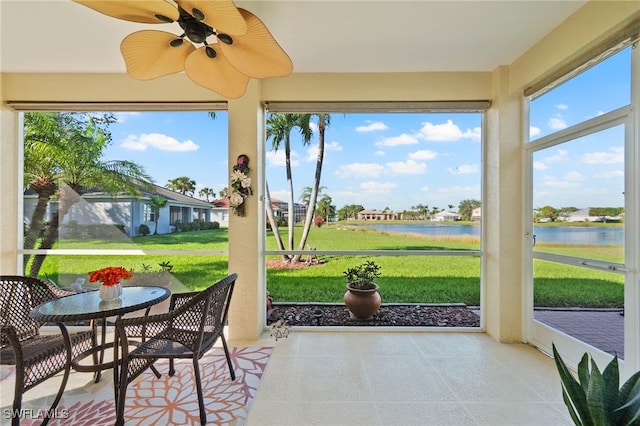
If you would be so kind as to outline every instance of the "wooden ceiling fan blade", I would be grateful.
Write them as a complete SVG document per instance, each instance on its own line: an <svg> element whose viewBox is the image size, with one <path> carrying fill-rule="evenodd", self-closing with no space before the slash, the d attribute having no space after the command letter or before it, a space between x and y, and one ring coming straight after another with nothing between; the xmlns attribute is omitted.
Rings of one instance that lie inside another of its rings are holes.
<svg viewBox="0 0 640 426"><path fill-rule="evenodd" d="M238 9L247 23L248 30L246 35L233 37L233 44L226 44L220 41L218 44L232 65L242 73L254 78L262 78L284 76L291 74L293 67L292 61L271 34L263 22L253 14L243 9Z"/></svg>
<svg viewBox="0 0 640 426"><path fill-rule="evenodd" d="M249 77L241 73L229 63L220 49L216 49L216 54L215 58L209 57L205 51L205 46L197 49L189 55L185 63L185 71L188 77L195 83L207 89L215 92L227 98L234 99L238 98L244 95L249 81Z"/></svg>
<svg viewBox="0 0 640 426"><path fill-rule="evenodd" d="M174 34L168 32L152 30L142 30L131 34L123 39L120 47L127 69L127 74L134 78L141 80L148 80L182 71L187 57L196 49L190 42L184 41L177 47L170 46L171 41L181 39Z"/></svg>
<svg viewBox="0 0 640 426"><path fill-rule="evenodd" d="M153 24L166 22L156 17L156 15L161 15L175 21L179 18L179 13L177 8L165 0L72 0L75 2L81 4L105 15L128 21Z"/></svg>
<svg viewBox="0 0 640 426"><path fill-rule="evenodd" d="M189 0L175 0L180 7L189 13L193 15L193 8L197 9L205 15L202 22L214 28L219 33L223 33L231 35L243 35L247 33L247 25L244 19L234 4L231 0L211 0L207 1Z"/></svg>

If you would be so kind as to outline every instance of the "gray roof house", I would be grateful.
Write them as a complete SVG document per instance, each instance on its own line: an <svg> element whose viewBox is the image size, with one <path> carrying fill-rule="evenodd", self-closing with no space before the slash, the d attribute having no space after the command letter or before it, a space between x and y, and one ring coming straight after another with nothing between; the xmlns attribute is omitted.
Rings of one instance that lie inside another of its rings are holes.
<svg viewBox="0 0 640 426"><path fill-rule="evenodd" d="M160 209L157 225L157 233L162 234L173 232L177 223L186 223L198 221L207 222L217 221L220 225L228 226L228 207L225 212L215 208L211 203L178 193L157 185L152 185L153 191L144 191L142 196L137 198L130 195L113 195L99 191L88 192L82 195L80 200L73 204L64 219L60 232L60 236L69 236L78 231L79 227L85 230L91 228L102 236L110 235L114 231L119 230L130 237L141 235L140 225L147 225L153 234L156 225L153 210L148 204L152 196L159 196L168 200L166 207ZM26 220L30 220L38 196L26 193L24 197L24 215ZM58 200L52 200L49 204L45 220L50 220L52 215L58 209Z"/></svg>

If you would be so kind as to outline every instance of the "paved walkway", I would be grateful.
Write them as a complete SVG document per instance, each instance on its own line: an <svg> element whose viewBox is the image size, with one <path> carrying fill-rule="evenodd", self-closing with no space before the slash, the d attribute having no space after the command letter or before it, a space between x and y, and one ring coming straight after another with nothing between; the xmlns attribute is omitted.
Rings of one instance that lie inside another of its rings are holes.
<svg viewBox="0 0 640 426"><path fill-rule="evenodd" d="M536 309L534 313L534 318L539 321L587 343L601 350L613 355L617 354L619 358L624 359L624 316L620 314L620 310L580 310Z"/></svg>

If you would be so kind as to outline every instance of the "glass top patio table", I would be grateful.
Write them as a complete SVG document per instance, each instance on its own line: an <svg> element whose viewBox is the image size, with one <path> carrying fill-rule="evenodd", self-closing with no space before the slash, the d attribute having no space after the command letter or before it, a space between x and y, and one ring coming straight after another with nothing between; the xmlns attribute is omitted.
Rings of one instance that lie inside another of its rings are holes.
<svg viewBox="0 0 640 426"><path fill-rule="evenodd" d="M74 370L82 372L94 372L96 384L100 379L100 371L115 367L113 362L104 362L104 351L108 348L114 347L114 342L106 342L106 332L107 318L146 309L145 314L147 314L152 306L166 300L172 294L167 288L152 286L133 286L123 287L122 295L117 299L109 301L101 301L98 291L89 291L51 300L36 307L29 313L32 318L43 323L56 323L61 329L65 329L64 323L83 321L89 321L92 329L96 330L96 320L101 320L101 336L100 343L96 342L94 347L71 360L71 364ZM79 361L91 355L94 359L94 365L82 365Z"/></svg>
<svg viewBox="0 0 640 426"><path fill-rule="evenodd" d="M136 286L128 287L124 286L120 298L110 301L101 301L97 290L72 295L52 300L38 306L31 311L30 316L34 319L41 322L71 322L87 320L103 319L108 317L121 315L150 307L163 301L169 297L171 293L168 289L162 287L148 286Z"/></svg>

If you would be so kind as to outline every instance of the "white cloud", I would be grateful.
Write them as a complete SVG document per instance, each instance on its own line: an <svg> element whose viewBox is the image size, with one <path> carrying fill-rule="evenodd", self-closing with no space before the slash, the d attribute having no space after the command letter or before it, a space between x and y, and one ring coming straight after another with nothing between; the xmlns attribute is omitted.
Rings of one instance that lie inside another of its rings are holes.
<svg viewBox="0 0 640 426"><path fill-rule="evenodd" d="M560 149L558 149L554 155L546 157L543 160L545 164L560 162L564 162L568 161L568 150Z"/></svg>
<svg viewBox="0 0 640 426"><path fill-rule="evenodd" d="M387 172L394 175L403 174L413 174L411 175L424 174L426 171L427 167L425 163L419 163L413 160L408 160L405 162L390 162L386 163Z"/></svg>
<svg viewBox="0 0 640 426"><path fill-rule="evenodd" d="M319 148L318 144L314 144L307 149L307 156L306 161L311 162L317 161L318 154ZM329 143L325 143L325 155L327 151L342 151L342 146L337 142L331 142Z"/></svg>
<svg viewBox="0 0 640 426"><path fill-rule="evenodd" d="M422 123L422 127L419 132L418 137L428 141L454 141L462 139L470 139L479 141L481 138L481 128L468 129L464 132L455 124L449 119L446 123L438 124L427 122Z"/></svg>
<svg viewBox="0 0 640 426"><path fill-rule="evenodd" d="M417 144L418 140L414 136L404 133L399 136L385 138L381 140L374 145L379 146L395 146Z"/></svg>
<svg viewBox="0 0 640 426"><path fill-rule="evenodd" d="M438 157L438 153L430 150L419 150L408 154L409 159L416 160L432 160Z"/></svg>
<svg viewBox="0 0 640 426"><path fill-rule="evenodd" d="M563 110L567 110L569 108L568 105L564 104L561 103L556 106L557 109Z"/></svg>
<svg viewBox="0 0 640 426"><path fill-rule="evenodd" d="M477 173L478 171L478 166L474 164L462 164L464 165L460 165L454 169L452 168L447 168L448 171L452 174L468 174Z"/></svg>
<svg viewBox="0 0 640 426"><path fill-rule="evenodd" d="M279 150L277 151L268 151L266 154L266 159L269 166L278 167L286 167L286 156L284 150ZM299 158L299 154L295 151L291 151L290 156L291 164L291 168L299 166L300 162L298 158Z"/></svg>
<svg viewBox="0 0 640 426"><path fill-rule="evenodd" d="M609 164L624 163L624 149L620 147L614 147L609 150L609 152L601 152L585 153L581 159L583 163L590 164Z"/></svg>
<svg viewBox="0 0 640 426"><path fill-rule="evenodd" d="M368 124L364 126L360 126L356 127L356 131L361 132L368 132L384 130L388 129L388 126L381 122L377 122L367 121Z"/></svg>
<svg viewBox="0 0 640 426"><path fill-rule="evenodd" d="M548 126L552 129L556 130L560 130L568 127L568 126L564 120L560 117L551 117L548 122Z"/></svg>
<svg viewBox="0 0 640 426"><path fill-rule="evenodd" d="M383 182L370 181L361 183L359 187L363 192L377 194L386 193L390 193L396 189L398 185L392 182Z"/></svg>
<svg viewBox="0 0 640 426"><path fill-rule="evenodd" d="M381 150L378 150L374 152L374 155L378 156L382 156L386 155L385 151Z"/></svg>
<svg viewBox="0 0 640 426"><path fill-rule="evenodd" d="M529 135L530 138L537 136L541 133L541 132L540 128L532 126L530 126Z"/></svg>
<svg viewBox="0 0 640 426"><path fill-rule="evenodd" d="M194 151L199 149L199 146L192 141L188 140L181 142L174 138L163 134L151 133L152 134L129 135L120 145L121 148L137 151L145 151L149 148L154 148L161 151L180 152Z"/></svg>
<svg viewBox="0 0 640 426"><path fill-rule="evenodd" d="M354 163L350 164L346 164L340 165L337 169L335 173L338 177L343 178L354 178L375 177L379 176L382 172L384 168L382 165L375 163Z"/></svg>
<svg viewBox="0 0 640 426"><path fill-rule="evenodd" d="M572 172L568 172L564 175L564 179L567 181L577 182L585 180L585 176L580 173L576 171L570 171Z"/></svg>
<svg viewBox="0 0 640 426"><path fill-rule="evenodd" d="M536 170L544 170L548 169L548 167L544 162L540 161L534 161L533 164L533 168Z"/></svg>
<svg viewBox="0 0 640 426"><path fill-rule="evenodd" d="M580 187L580 182L576 179L558 179L554 177L550 176L543 176L543 186L558 189L575 189Z"/></svg>

